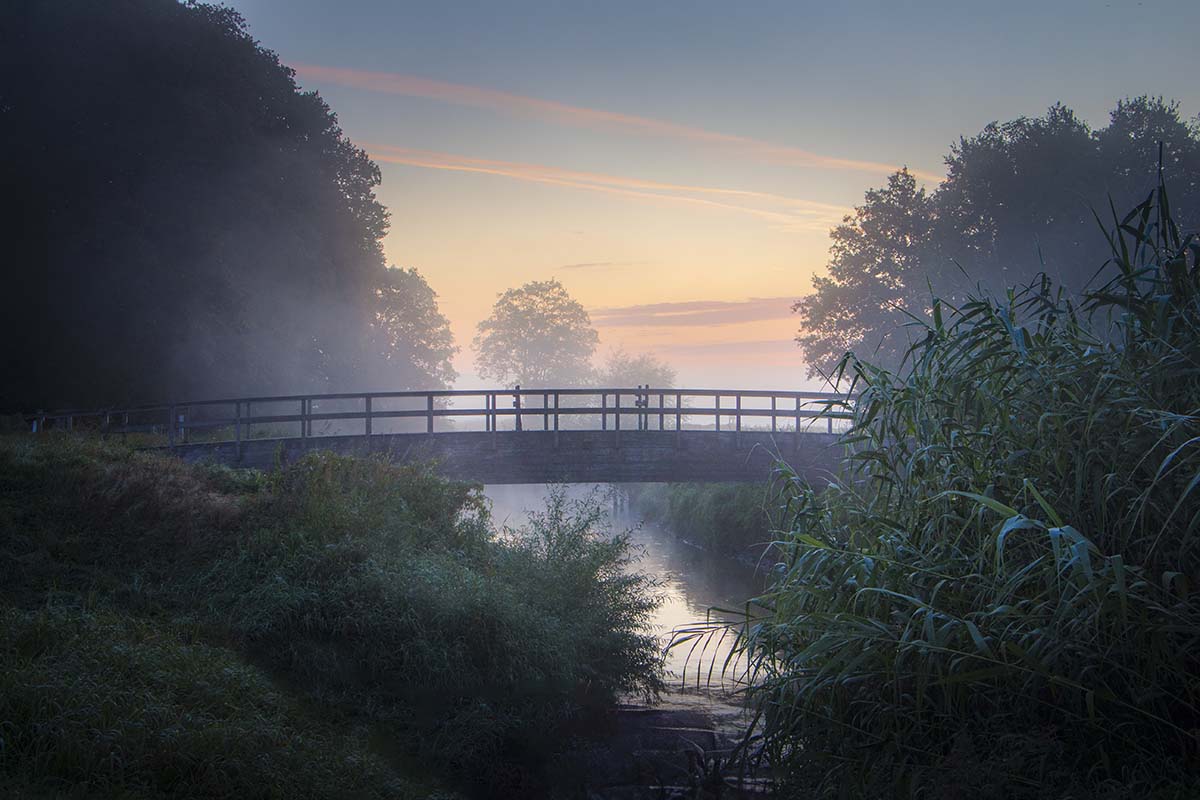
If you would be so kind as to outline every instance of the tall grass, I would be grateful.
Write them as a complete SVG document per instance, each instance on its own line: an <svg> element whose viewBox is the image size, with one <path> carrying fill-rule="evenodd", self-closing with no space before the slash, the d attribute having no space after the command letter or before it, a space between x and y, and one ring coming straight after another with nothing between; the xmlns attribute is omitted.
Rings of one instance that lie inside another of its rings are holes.
<svg viewBox="0 0 1200 800"><path fill-rule="evenodd" d="M1177 231L1162 184L1123 219L1112 214L1110 280L1077 309L1046 281L1000 298L975 297L955 308L936 300L900 375L847 356L838 369L858 393L842 479L820 492L785 472L790 508L781 573L761 602L766 612L747 626L743 643L756 668L753 692L764 726L754 744L797 785L817 797L1194 797L1200 795L1200 540L1200 245Z"/></svg>

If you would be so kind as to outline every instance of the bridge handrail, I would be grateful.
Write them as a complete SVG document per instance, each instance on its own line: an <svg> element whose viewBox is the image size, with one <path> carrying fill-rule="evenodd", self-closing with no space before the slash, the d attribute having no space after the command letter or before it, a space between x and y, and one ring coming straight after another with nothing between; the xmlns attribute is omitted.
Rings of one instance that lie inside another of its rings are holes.
<svg viewBox="0 0 1200 800"><path fill-rule="evenodd" d="M254 425L300 424L299 439L313 436L313 422L363 421L366 435L372 435L373 420L426 418L426 433L436 434L434 420L446 417L485 417L485 431L498 432L500 418L513 418L515 431L522 430L525 417L542 417L541 431L559 430L562 417L599 416L601 430L608 430L611 417L614 432L620 432L622 417L634 416L638 430L653 430L656 417L658 431L683 431L685 417L712 418L715 431L722 431L722 418L730 418L735 431L741 431L743 418L770 418L772 432L779 431L778 420L794 420L794 432L800 434L801 420L827 419L827 431L833 433L833 421L849 419L851 414L843 410L850 400L845 394L812 391L693 389L668 387L572 387L334 393L262 396L203 400L87 410L63 410L25 415L35 433L60 424L72 430L78 420L101 419L100 430L107 433L167 433L169 445L188 440L188 431L233 427L233 437L225 440L241 443ZM299 403L299 413L251 414L253 405ZM372 408L377 401L424 398L423 408L407 409ZM361 401L362 410L340 411L313 410L323 402ZM193 411L216 406L234 406L234 416L191 416ZM483 398L483 407L446 407L438 402L456 398ZM594 398L599 405L562 405L561 399L587 396ZM744 407L743 400L771 400L771 408ZM700 406L685 405L685 400L711 400L711 404ZM525 398L541 398L541 406L522 404ZM511 407L499 407L500 398L511 399ZM732 398L733 405L721 406L724 398Z"/></svg>

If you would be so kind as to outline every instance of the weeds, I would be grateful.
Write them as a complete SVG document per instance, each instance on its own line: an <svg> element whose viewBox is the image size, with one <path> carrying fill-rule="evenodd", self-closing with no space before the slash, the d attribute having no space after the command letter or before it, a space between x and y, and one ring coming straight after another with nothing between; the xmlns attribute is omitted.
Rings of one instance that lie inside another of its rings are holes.
<svg viewBox="0 0 1200 800"><path fill-rule="evenodd" d="M272 476L202 467L78 436L0 437L0 594L8 649L1 656L7 730L0 753L0 780L29 793L225 796L406 796L429 770L466 791L513 796L543 791L543 768L581 716L607 705L621 692L654 692L660 684L656 640L644 630L651 608L648 580L628 572L629 542L604 530L595 506L571 506L561 496L514 537L495 537L480 488L441 479L426 469L316 453Z"/></svg>

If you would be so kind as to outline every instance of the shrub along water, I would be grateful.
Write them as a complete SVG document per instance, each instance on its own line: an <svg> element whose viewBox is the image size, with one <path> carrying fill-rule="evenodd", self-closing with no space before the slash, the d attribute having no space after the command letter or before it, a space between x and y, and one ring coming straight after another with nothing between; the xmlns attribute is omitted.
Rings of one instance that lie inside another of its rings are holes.
<svg viewBox="0 0 1200 800"><path fill-rule="evenodd" d="M562 749L574 722L625 692L653 693L660 687L656 643L644 628L654 604L647 579L629 572L627 539L604 535L597 506L571 503L559 494L514 537L495 537L479 487L444 480L425 468L316 454L271 475L185 465L169 458L66 435L0 438L0 613L7 633L2 662L0 782L30 793L94 795L392 797L429 795L429 773L469 793L536 794L545 790L543 767Z"/></svg>
<svg viewBox="0 0 1200 800"><path fill-rule="evenodd" d="M783 570L761 602L766 612L744 631L757 673L753 694L765 724L757 744L800 785L819 797L1196 797L1200 789L1200 509L1200 247L1175 229L1161 182L1158 190L1111 229L1113 279L1076 311L1046 281L998 300L980 297L954 309L936 301L901 376L847 356L839 368L857 392L846 472L822 492L790 476L790 534L782 538Z"/></svg>
<svg viewBox="0 0 1200 800"><path fill-rule="evenodd" d="M673 483L669 484L640 484L629 487L631 505L649 521L666 527L681 538L714 553L758 558L773 538L771 523L775 495L757 484L710 484Z"/></svg>

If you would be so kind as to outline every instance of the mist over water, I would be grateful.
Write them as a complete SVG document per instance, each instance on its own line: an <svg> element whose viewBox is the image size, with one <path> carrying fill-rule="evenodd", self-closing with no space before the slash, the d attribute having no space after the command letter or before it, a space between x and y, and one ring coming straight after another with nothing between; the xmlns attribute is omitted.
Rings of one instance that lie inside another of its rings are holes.
<svg viewBox="0 0 1200 800"><path fill-rule="evenodd" d="M743 610L747 600L761 593L764 583L763 575L750 565L726 556L706 551L688 542L687 531L674 531L643 521L635 509L624 509L612 523L613 533L629 530L640 557L630 568L650 575L659 581L658 591L663 598L651 621L653 631L666 647L676 629L707 620L711 609ZM543 508L551 487L523 485L487 485L484 490L493 507L493 517L498 528L519 529L528 519L528 511ZM700 675L702 685L708 682L707 667L715 656L719 667L712 674L712 685L721 683L718 673L729 647L728 637L722 645L709 644L703 659L698 659L703 644L697 647L689 662L690 643L665 651L668 684L696 686L697 664L703 660L704 673ZM592 494L602 502L607 513L612 514L612 487L604 484L570 484L567 489L569 499L582 499ZM714 619L729 616L713 611Z"/></svg>

